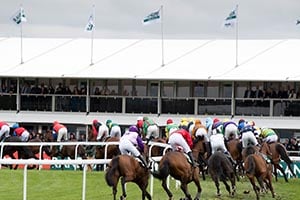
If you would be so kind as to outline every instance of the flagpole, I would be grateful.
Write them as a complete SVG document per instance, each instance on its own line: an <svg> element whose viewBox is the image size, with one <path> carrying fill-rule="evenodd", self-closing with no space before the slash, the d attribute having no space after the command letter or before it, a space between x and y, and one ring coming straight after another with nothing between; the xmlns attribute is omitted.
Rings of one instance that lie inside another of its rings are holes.
<svg viewBox="0 0 300 200"><path fill-rule="evenodd" d="M238 3L236 6L236 66L234 67L238 67Z"/></svg>
<svg viewBox="0 0 300 200"><path fill-rule="evenodd" d="M162 68L165 64L164 63L164 41L163 26L163 6L162 4L160 9L161 11L161 41L162 47L161 45L162 49L161 48L162 51L162 66L161 64Z"/></svg>
<svg viewBox="0 0 300 200"><path fill-rule="evenodd" d="M22 27L22 16L21 15L23 14L22 11L22 4L20 7L20 18L21 18L20 21L21 19L20 26L20 52L21 60L20 64L23 64L23 37L22 34L23 36L22 32L23 34Z"/></svg>
<svg viewBox="0 0 300 200"><path fill-rule="evenodd" d="M90 65L91 65L95 64L93 62L93 47L94 33L94 28L92 28L91 37L91 60ZM93 5L93 9L92 14L93 20L92 18L94 24L95 22L95 5Z"/></svg>

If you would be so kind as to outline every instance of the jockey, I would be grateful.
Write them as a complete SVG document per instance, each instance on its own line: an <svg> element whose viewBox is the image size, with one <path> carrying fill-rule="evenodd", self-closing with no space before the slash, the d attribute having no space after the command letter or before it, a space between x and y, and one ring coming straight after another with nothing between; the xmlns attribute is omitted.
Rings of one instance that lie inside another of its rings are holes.
<svg viewBox="0 0 300 200"><path fill-rule="evenodd" d="M96 119L94 119L92 125L93 135L96 135L96 140L99 141L105 141L106 138L109 137L109 131L108 127L104 124L102 124Z"/></svg>
<svg viewBox="0 0 300 200"><path fill-rule="evenodd" d="M143 132L145 135L145 137L148 144L149 142L152 138L158 138L159 136L159 129L157 125L154 121L154 120L147 118L149 117L144 117L143 120L143 124L142 129L143 127Z"/></svg>
<svg viewBox="0 0 300 200"><path fill-rule="evenodd" d="M120 126L116 123L113 123L112 120L107 120L106 123L107 128L108 126L109 132L109 136L112 137L116 137L120 138L121 136L121 130Z"/></svg>
<svg viewBox="0 0 300 200"><path fill-rule="evenodd" d="M237 139L239 138L238 134L239 133L238 128L238 127L234 121L230 120L226 121L223 121L223 124L224 136L227 141L231 139Z"/></svg>
<svg viewBox="0 0 300 200"><path fill-rule="evenodd" d="M66 127L67 126L65 126L61 124L57 121L54 121L53 124L53 134L57 135L57 142L61 142L62 137L66 142L68 140L67 135L68 131ZM62 148L62 145L60 145L59 150L63 149Z"/></svg>
<svg viewBox="0 0 300 200"><path fill-rule="evenodd" d="M168 142L171 146L173 151L183 150L183 152L187 154L189 157L191 161L193 167L197 167L197 165L192 154L192 150L193 144L190 133L186 130L184 129L180 129L175 131L170 134Z"/></svg>
<svg viewBox="0 0 300 200"><path fill-rule="evenodd" d="M209 139L212 134L212 126L213 122L212 118L208 117L209 118L206 118L205 124L207 131Z"/></svg>
<svg viewBox="0 0 300 200"><path fill-rule="evenodd" d="M2 121L0 123L0 139L2 142L5 138L9 137L10 132L10 128L8 124L6 122Z"/></svg>
<svg viewBox="0 0 300 200"><path fill-rule="evenodd" d="M204 142L206 151L208 155L207 156L209 157L211 153L209 139L207 131L206 126L205 126L202 124L200 119L196 119L194 123L195 123L194 127L192 131L192 139L194 140L198 140L199 137L203 137Z"/></svg>
<svg viewBox="0 0 300 200"><path fill-rule="evenodd" d="M139 134L143 133L142 132L143 124L144 120L143 122L143 117L139 117L137 118L137 122L136 126L137 126L139 130Z"/></svg>
<svg viewBox="0 0 300 200"><path fill-rule="evenodd" d="M189 131L188 124L189 126L189 120L186 118L181 118L181 120L179 124L179 128L181 129L185 129L185 130Z"/></svg>
<svg viewBox="0 0 300 200"><path fill-rule="evenodd" d="M25 128L21 127L20 127L18 123L14 123L16 124L13 124L11 128L14 130L13 135L20 137L22 142L27 142L29 139L30 134Z"/></svg>
<svg viewBox="0 0 300 200"><path fill-rule="evenodd" d="M122 155L131 153L134 157L136 157L140 159L142 163L145 168L149 168L145 159L140 152L143 152L144 150L144 145L142 140L140 136L139 137L139 132L138 128L134 125L133 125L131 126L130 126L128 131L124 133L125 134L121 137L119 145L119 149Z"/></svg>
<svg viewBox="0 0 300 200"><path fill-rule="evenodd" d="M223 133L223 125L221 124L222 122L215 119L214 122L215 122L213 125L213 130L214 134L210 136L210 141L212 152L213 155L216 151L220 150L225 154L226 154L230 161L234 164L236 163L233 159L231 155L227 149L225 145L225 140Z"/></svg>
<svg viewBox="0 0 300 200"><path fill-rule="evenodd" d="M262 127L260 136L262 137L262 141L267 143L269 144L275 142L279 141L278 140L278 137L276 133L273 129L267 128L263 128Z"/></svg>
<svg viewBox="0 0 300 200"><path fill-rule="evenodd" d="M166 136L166 138L169 138L171 132L172 133L174 131L178 130L178 125L174 123L172 119L168 119L166 122L165 132Z"/></svg>
<svg viewBox="0 0 300 200"><path fill-rule="evenodd" d="M219 133L225 134L223 132L223 125L222 120L221 122L218 118L214 118L212 126L212 133L213 135Z"/></svg>
<svg viewBox="0 0 300 200"><path fill-rule="evenodd" d="M257 146L259 145L257 140L255 136L254 129L252 125L245 122L243 122L239 124L240 130L240 135L242 142L242 147L245 148L252 144L253 145Z"/></svg>

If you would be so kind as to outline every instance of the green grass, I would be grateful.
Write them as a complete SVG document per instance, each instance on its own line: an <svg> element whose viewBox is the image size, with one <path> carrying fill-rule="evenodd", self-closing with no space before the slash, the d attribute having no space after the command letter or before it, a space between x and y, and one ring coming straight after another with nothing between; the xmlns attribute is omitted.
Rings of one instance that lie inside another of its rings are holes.
<svg viewBox="0 0 300 200"><path fill-rule="evenodd" d="M36 170L30 170L28 173L28 179L27 200L78 200L82 199L82 171L66 171L44 170L40 171ZM7 200L18 200L23 199L23 170L18 170L0 169L0 199ZM103 199L108 200L113 199L111 188L106 185L103 172L87 172L86 199L88 200ZM289 183L285 183L281 177L278 182L273 181L274 188L277 195L275 199L298 199L300 195L299 184L300 186L300 179L289 179ZM216 189L213 182L208 177L208 180L204 181L200 179L203 191L202 192L201 199L214 200L227 200L232 199L225 190L223 183L221 183L221 187L222 197L215 197ZM243 200L244 199L255 199L255 195L250 184L247 179L243 179L239 182L237 182L237 193L233 199ZM127 200L132 200L141 199L141 193L138 187L132 183L127 183ZM167 195L161 186L160 181L155 179L153 200L164 200L168 199ZM180 189L176 190L175 185L175 181L171 180L170 183L170 188L174 195L174 199L178 199L184 195ZM192 182L189 186L191 194L194 196L196 192L196 188ZM271 194L269 193L263 195L261 199L266 200L271 200ZM119 182L118 199L121 194L120 182ZM244 194L243 190L250 190L250 194ZM150 189L148 186L148 190L150 193Z"/></svg>

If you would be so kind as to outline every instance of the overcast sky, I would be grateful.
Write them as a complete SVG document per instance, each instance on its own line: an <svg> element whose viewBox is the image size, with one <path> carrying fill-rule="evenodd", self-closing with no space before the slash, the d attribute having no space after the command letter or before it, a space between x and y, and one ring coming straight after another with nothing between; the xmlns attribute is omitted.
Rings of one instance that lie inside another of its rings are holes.
<svg viewBox="0 0 300 200"><path fill-rule="evenodd" d="M0 13L0 37L11 37L20 35L20 28L12 22L10 18L22 4L28 21L23 26L23 37L69 37L73 38L82 37L90 37L90 33L84 31L88 18L92 11L92 5L95 4L96 20L95 38L160 38L160 24L152 24L144 27L141 22L145 16L159 8L161 4L164 6L164 34L165 38L197 39L213 38L220 39L235 38L234 30L222 28L223 21L234 8L237 3L239 6L239 38L265 39L300 38L300 25L296 26L296 20L300 18L300 0L243 0L239 1L233 0L124 0L25 0L21 1L17 0L1 0Z"/></svg>

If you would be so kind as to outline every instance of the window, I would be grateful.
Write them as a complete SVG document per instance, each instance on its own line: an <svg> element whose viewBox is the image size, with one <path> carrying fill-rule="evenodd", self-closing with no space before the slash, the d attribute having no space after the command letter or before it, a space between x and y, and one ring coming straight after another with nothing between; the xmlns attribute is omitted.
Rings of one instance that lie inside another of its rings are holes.
<svg viewBox="0 0 300 200"><path fill-rule="evenodd" d="M179 83L178 81L177 96L180 97L188 97L192 96L190 94L190 82L186 81L180 81Z"/></svg>
<svg viewBox="0 0 300 200"><path fill-rule="evenodd" d="M175 83L174 82L170 82L171 81L167 82L163 82L162 85L162 94L161 92L162 97L172 97L176 96L174 94Z"/></svg>

